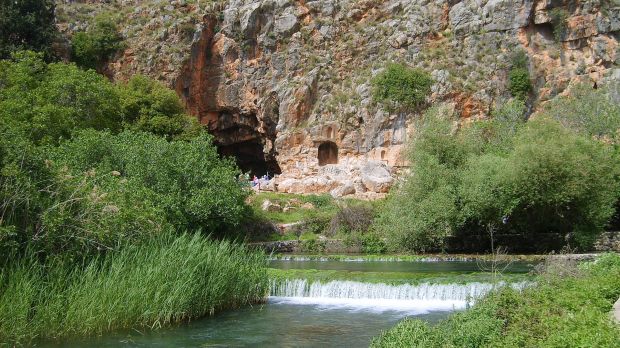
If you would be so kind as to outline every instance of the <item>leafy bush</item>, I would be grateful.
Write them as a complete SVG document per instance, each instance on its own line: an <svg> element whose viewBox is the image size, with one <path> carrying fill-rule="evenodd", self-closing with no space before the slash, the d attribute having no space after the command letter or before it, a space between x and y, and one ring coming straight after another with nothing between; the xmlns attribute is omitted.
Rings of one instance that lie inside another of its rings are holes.
<svg viewBox="0 0 620 348"><path fill-rule="evenodd" d="M120 87L121 107L125 121L130 124L132 129L148 132L172 139L190 139L199 135L202 129L196 118L190 117L185 113L183 105L175 92L162 84L147 77L138 75L133 77L128 83Z"/></svg>
<svg viewBox="0 0 620 348"><path fill-rule="evenodd" d="M197 121L184 113L181 102L174 92L157 82L144 77L135 77L127 84L115 85L93 71L83 71L72 65L59 63L45 64L41 55L30 52L15 53L13 61L0 61L0 118L16 127L22 127L29 138L37 144L55 145L64 139L68 139L75 130L87 128L117 132L124 128L151 132L172 139L189 139L198 135L202 129Z"/></svg>
<svg viewBox="0 0 620 348"><path fill-rule="evenodd" d="M518 48L512 54L511 59L511 63L513 68L527 68L528 64L528 58L527 54L524 49Z"/></svg>
<svg viewBox="0 0 620 348"><path fill-rule="evenodd" d="M96 69L101 68L103 64L109 60L115 53L123 48L123 39L118 30L114 21L109 16L100 16L95 19L93 23L86 32L78 32L74 34L71 42L73 59L79 67L90 69Z"/></svg>
<svg viewBox="0 0 620 348"><path fill-rule="evenodd" d="M119 109L120 100L116 88L102 76L92 71L88 72L82 71L74 66L60 63L46 64L41 60L42 56L31 52L21 52L15 55L14 61L0 61L0 118L6 123L24 129L29 138L37 144L55 144L70 137L74 129L86 128L120 130L123 116Z"/></svg>
<svg viewBox="0 0 620 348"><path fill-rule="evenodd" d="M366 233L361 238L362 252L369 254L382 254L388 251L387 245L383 239L378 234L374 233Z"/></svg>
<svg viewBox="0 0 620 348"><path fill-rule="evenodd" d="M319 240L315 238L311 238L313 239L307 239L302 241L300 247L302 251L310 253L321 253L325 251L326 247L326 241L322 240Z"/></svg>
<svg viewBox="0 0 620 348"><path fill-rule="evenodd" d="M54 11L55 13L55 1L51 0L2 0L0 3L0 59L6 59L10 58L12 53L22 50L34 50L44 53L47 59L50 59L53 55L51 48L53 42L58 34L55 22Z"/></svg>
<svg viewBox="0 0 620 348"><path fill-rule="evenodd" d="M79 266L57 262L41 266L33 255L11 265L0 265L0 342L18 344L28 344L34 339L89 335L125 328L156 328L213 314L219 311L262 301L267 291L267 276L264 255L227 242L210 241L199 235L183 235L176 237L167 234L152 239L140 246L134 245Z"/></svg>
<svg viewBox="0 0 620 348"><path fill-rule="evenodd" d="M406 108L414 108L419 106L424 103L426 97L430 92L433 81L429 74L417 68L410 68L403 64L390 63L386 66L385 70L378 74L372 81L373 87L373 94L376 101L391 103Z"/></svg>
<svg viewBox="0 0 620 348"><path fill-rule="evenodd" d="M190 141L169 141L146 133L124 132L118 135L90 130L80 133L72 140L57 148L35 147L19 138L22 133L6 127L11 137L0 140L1 165L0 178L0 198L2 202L0 229L0 247L3 257L21 253L28 248L46 255L62 255L79 259L102 251L118 249L123 243L135 243L170 229L179 231L199 229L219 236L228 235L246 215L245 199L247 194L234 179L239 172L232 163L220 159L209 137L205 135Z"/></svg>
<svg viewBox="0 0 620 348"><path fill-rule="evenodd" d="M514 68L510 71L509 78L509 90L513 96L522 100L526 99L528 94L532 88L529 73L527 69L523 68Z"/></svg>
<svg viewBox="0 0 620 348"><path fill-rule="evenodd" d="M339 232L348 233L366 233L372 224L374 217L374 212L371 206L367 204L353 204L349 203L339 207L337 212L331 220L329 227L329 234L334 235Z"/></svg>
<svg viewBox="0 0 620 348"><path fill-rule="evenodd" d="M377 229L390 240L392 249L403 249L420 251L444 248L448 237L455 236L485 235L490 225L500 234L517 234L529 241L536 240L538 233L555 233L583 248L587 248L604 228L614 213L614 205L618 198L617 163L612 147L563 127L556 121L543 118L524 123L520 104L516 103L497 110L494 120L476 122L455 131L451 116L439 107L431 109L420 123L412 143L411 154L412 172L404 183L393 191L378 220Z"/></svg>
<svg viewBox="0 0 620 348"><path fill-rule="evenodd" d="M488 295L477 303L470 310L452 315L434 327L418 320L405 320L373 340L372 347L571 347L615 347L620 340L620 330L609 317L609 311L620 294L620 257L616 254L603 255L596 263L586 264L578 275L570 277L547 274L538 279L537 285L521 292L508 288L503 288Z"/></svg>
<svg viewBox="0 0 620 348"><path fill-rule="evenodd" d="M210 137L205 134L190 141L168 141L150 134L127 131L115 136L111 134L85 130L71 141L64 144L52 152L51 158L57 167L68 167L71 175L76 175L90 171L103 176L115 173L107 182L98 184L99 189L104 191L109 188L113 192L119 190L144 190L142 201L163 210L167 221L180 231L201 229L206 233L225 234L227 226L233 226L238 224L246 212L244 201L247 196L236 179L239 172L232 162L220 159Z"/></svg>
<svg viewBox="0 0 620 348"><path fill-rule="evenodd" d="M564 126L586 135L593 136L602 140L617 143L620 127L620 100L618 92L620 89L620 83L614 82L594 90L590 86L583 84L573 87L567 95L557 97L545 104L541 114L545 117L547 117L557 120Z"/></svg>

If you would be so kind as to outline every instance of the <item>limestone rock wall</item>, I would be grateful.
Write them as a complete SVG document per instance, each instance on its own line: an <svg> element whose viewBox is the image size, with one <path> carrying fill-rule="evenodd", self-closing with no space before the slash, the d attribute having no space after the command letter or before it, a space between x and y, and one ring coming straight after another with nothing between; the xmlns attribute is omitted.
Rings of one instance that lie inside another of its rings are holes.
<svg viewBox="0 0 620 348"><path fill-rule="evenodd" d="M188 110L211 130L223 154L238 156L241 167L256 172L280 173L273 189L289 192L330 192L337 196L352 194L373 198L387 192L396 173L407 164L403 154L404 146L413 129L414 113L392 113L372 101L370 80L391 60L426 69L435 81L428 103L445 103L463 119L486 117L494 107L510 98L507 79L514 51L524 49L529 58L529 68L535 88L529 99L531 110L579 82L599 84L611 79L620 79L618 38L620 34L620 4L615 0L580 1L540 0L315 0L145 1L88 1L92 12L115 11L122 14L123 34L127 37L128 49L108 66L113 78L124 79L135 73L144 73L166 82L185 100ZM85 24L60 22L67 34ZM71 1L59 7L66 12L75 11L77 4ZM321 152L320 148L335 150L337 154Z"/></svg>

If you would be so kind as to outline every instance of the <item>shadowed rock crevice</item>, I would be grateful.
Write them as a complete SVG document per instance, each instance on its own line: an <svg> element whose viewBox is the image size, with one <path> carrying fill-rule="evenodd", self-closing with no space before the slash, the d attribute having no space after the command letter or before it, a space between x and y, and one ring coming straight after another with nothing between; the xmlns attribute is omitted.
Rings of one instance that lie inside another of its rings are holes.
<svg viewBox="0 0 620 348"><path fill-rule="evenodd" d="M264 154L264 147L259 139L256 139L228 145L218 145L218 153L224 157L234 157L240 169L245 173L249 172L251 175L262 176L266 174L272 176L275 174L280 174L281 170L274 156L269 156Z"/></svg>

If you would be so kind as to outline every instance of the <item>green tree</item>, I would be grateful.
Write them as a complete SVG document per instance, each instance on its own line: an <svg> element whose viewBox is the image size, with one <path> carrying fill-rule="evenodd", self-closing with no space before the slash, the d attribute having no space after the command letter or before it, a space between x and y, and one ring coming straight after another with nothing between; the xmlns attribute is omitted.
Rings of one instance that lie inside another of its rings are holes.
<svg viewBox="0 0 620 348"><path fill-rule="evenodd" d="M61 63L46 64L41 60L42 56L31 52L21 52L14 55L14 61L0 61L0 118L25 128L29 138L38 144L56 144L63 139L68 139L74 129L86 128L120 130L122 125L122 114L119 108L119 95L115 86L104 77L92 71L82 71L75 66Z"/></svg>
<svg viewBox="0 0 620 348"><path fill-rule="evenodd" d="M98 175L106 175L113 172L118 174L112 180L112 187L99 183L102 192L119 190L116 184L124 179L123 190L136 190L140 193L141 201L158 208L164 212L165 219L179 231L194 230L201 229L206 232L220 235L230 232L226 227L238 225L246 213L245 199L247 194L237 182L238 170L231 161L220 159L209 135L205 134L190 141L169 141L151 134L127 131L116 135L92 131L84 131L70 142L64 144L52 153L51 159L61 168L67 167L72 175L92 171Z"/></svg>
<svg viewBox="0 0 620 348"><path fill-rule="evenodd" d="M31 52L19 52L14 54L14 60L0 61L0 118L26 129L25 134L37 144L57 144L64 139L69 139L75 130L88 128L118 132L123 129L130 129L150 132L171 139L190 139L199 135L203 131L196 119L185 114L182 103L175 93L160 83L143 76L134 77L128 84L115 85L94 71L84 71L71 64L56 63L46 64L42 59L42 55Z"/></svg>
<svg viewBox="0 0 620 348"><path fill-rule="evenodd" d="M532 87L528 70L524 68L513 68L509 74L509 90L513 96L522 100L526 100L529 93Z"/></svg>
<svg viewBox="0 0 620 348"><path fill-rule="evenodd" d="M32 50L44 52L47 59L52 58L52 52L51 47L53 42L57 35L57 30L54 21L54 16L55 2L52 0L0 0L0 59L6 59L10 58L12 52L23 50Z"/></svg>
<svg viewBox="0 0 620 348"><path fill-rule="evenodd" d="M495 118L456 128L450 113L440 108L431 108L418 123L410 150L411 173L402 185L392 193L378 221L378 229L390 237L393 249L425 250L443 248L448 237L466 237L472 235L484 235L487 226L493 226L502 234L519 234L524 240L535 241L541 233L555 233L576 246L588 248L599 233L603 231L613 215L619 191L617 155L613 146L563 126L555 120L547 117L523 123L523 102L514 101L494 112Z"/></svg>
<svg viewBox="0 0 620 348"><path fill-rule="evenodd" d="M372 81L374 87L373 94L376 101L391 103L397 106L407 108L415 108L423 104L427 96L430 92L433 81L429 74L420 69L414 68L410 68L403 64L390 63L386 66L385 70L378 74Z"/></svg>
<svg viewBox="0 0 620 348"><path fill-rule="evenodd" d="M132 129L150 132L162 136L179 139L188 139L196 136L202 131L197 119L186 114L182 103L177 94L160 83L145 76L136 75L125 85L121 85L119 89L121 96L121 109L125 117L125 122L132 125Z"/></svg>
<svg viewBox="0 0 620 348"><path fill-rule="evenodd" d="M123 39L118 30L115 22L108 16L100 16L95 18L94 23L90 26L86 32L81 32L75 33L72 39L72 53L73 59L80 67L90 69L100 69L104 63L108 61L115 53L123 48Z"/></svg>
<svg viewBox="0 0 620 348"><path fill-rule="evenodd" d="M584 84L579 85L571 89L567 95L561 96L555 98L545 105L542 114L546 117L552 118L558 121L567 127L584 134L616 143L618 143L618 139L620 127L620 100L619 95L620 87L620 83L611 81L608 85L604 85L597 89L592 89L592 87Z"/></svg>

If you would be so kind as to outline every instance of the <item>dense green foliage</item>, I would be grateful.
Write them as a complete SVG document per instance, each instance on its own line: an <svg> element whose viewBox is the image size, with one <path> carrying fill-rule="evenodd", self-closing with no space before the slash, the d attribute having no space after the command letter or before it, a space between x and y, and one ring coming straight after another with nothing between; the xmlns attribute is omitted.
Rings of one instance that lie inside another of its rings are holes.
<svg viewBox="0 0 620 348"><path fill-rule="evenodd" d="M72 65L59 63L47 64L42 61L40 55L30 52L17 53L14 60L0 61L0 122L10 127L22 129L35 144L57 144L64 139L68 139L75 130L89 128L117 132L124 128L147 131L170 138L189 138L200 133L200 127L196 121L183 113L181 102L175 94L159 83L140 76L134 78L127 84L115 85L93 71L83 71Z"/></svg>
<svg viewBox="0 0 620 348"><path fill-rule="evenodd" d="M614 303L620 295L620 257L616 254L608 254L600 258L597 262L584 265L578 272L570 272L565 268L547 273L537 280L537 285L520 292L509 288L505 288L490 294L467 311L454 314L434 327L419 320L405 320L373 341L371 347L559 347L616 347L620 339L620 329L612 320L609 313Z"/></svg>
<svg viewBox="0 0 620 348"><path fill-rule="evenodd" d="M583 134L592 136L607 142L618 143L618 139L620 126L620 83L611 83L610 85L601 87L595 90L586 85L580 85L573 88L569 94L555 98L545 105L542 111L543 116L548 117L556 120L566 127Z"/></svg>
<svg viewBox="0 0 620 348"><path fill-rule="evenodd" d="M414 108L419 106L424 103L426 98L430 91L433 81L429 74L419 69L414 68L410 68L403 64L392 63L387 65L385 69L372 80L373 88L373 94L376 101L387 103L401 107L408 108Z"/></svg>
<svg viewBox="0 0 620 348"><path fill-rule="evenodd" d="M191 139L200 134L202 129L196 118L190 117L185 113L183 104L174 91L169 89L159 82L155 81L144 76L137 75L119 89L121 109L124 116L124 122L130 125L130 129L149 132L170 139Z"/></svg>
<svg viewBox="0 0 620 348"><path fill-rule="evenodd" d="M263 255L226 242L213 242L199 235L167 236L158 237L140 246L130 246L119 252L114 252L79 267L64 263L56 262L43 266L36 260L28 257L3 269L0 275L0 343L27 343L33 339L66 337L73 335L90 335L121 328L156 328L212 314L223 309L232 308L262 300L267 290L266 262Z"/></svg>
<svg viewBox="0 0 620 348"><path fill-rule="evenodd" d="M31 160L37 171L16 166L14 161L7 164L3 174L2 197L5 203L13 206L12 214L4 214L0 250L22 251L27 246L47 255L82 256L102 250L117 249L121 244L135 242L170 229L181 231L199 229L222 236L232 231L231 227L240 223L246 211L244 200L247 194L235 180L238 171L231 162L220 160L209 137L205 135L189 141L170 141L145 133L124 132L118 135L91 130L80 133L72 140L57 148L46 149L46 166L42 165L42 155L36 151ZM24 180L23 188L11 183ZM22 201L15 200L15 193L23 195ZM17 174L10 174L9 169L15 170Z"/></svg>
<svg viewBox="0 0 620 348"><path fill-rule="evenodd" d="M58 255L69 258L82 258L102 250L117 249L122 243L131 243L172 228L182 231L201 229L206 233L226 234L230 227L238 224L245 209L244 200L246 194L236 182L237 169L229 162L220 160L211 141L190 118L183 113L179 99L162 85L139 76L125 85L116 86L92 71L83 71L72 65L44 63L38 54L24 52L16 55L14 61L0 61L0 209L0 258L32 248L43 256ZM163 137L141 133L137 131L150 131ZM157 128L157 123L171 126Z"/></svg>
<svg viewBox="0 0 620 348"><path fill-rule="evenodd" d="M231 161L220 159L209 135L185 113L177 96L160 83L138 76L126 84L115 85L92 70L84 71L74 65L45 63L39 53L19 52L10 60L0 62L0 344L29 342L33 339L92 334L115 329L146 326L153 328L210 314L217 310L238 306L262 300L266 290L265 256L226 242L211 242L204 236L223 237L240 236L236 228L245 216L247 208L244 202L247 193L236 179L240 171ZM185 230L197 235L181 235Z"/></svg>
<svg viewBox="0 0 620 348"><path fill-rule="evenodd" d="M69 138L73 130L85 128L121 130L123 117L119 107L120 99L116 87L107 81L104 77L93 72L84 72L74 66L60 63L46 64L41 60L41 56L30 52L19 52L13 61L0 61L0 120L4 125L23 130L30 140L37 144L58 144L61 140Z"/></svg>
<svg viewBox="0 0 620 348"><path fill-rule="evenodd" d="M393 192L379 220L379 229L390 238L394 249L423 250L442 248L449 236L465 238L469 235L484 235L491 232L499 234L519 234L533 241L539 233L558 233L574 245L587 248L604 228L614 213L614 205L618 198L618 165L614 148L589 136L564 127L559 122L543 117L524 123L522 116L522 107L517 100L496 111L493 120L479 121L456 130L451 114L442 108L431 109L420 123L411 150L412 173L398 191Z"/></svg>
<svg viewBox="0 0 620 348"><path fill-rule="evenodd" d="M48 59L53 55L51 48L53 42L57 35L54 15L55 1L51 0L0 0L0 59L8 59L13 52L24 50L36 50L44 53Z"/></svg>
<svg viewBox="0 0 620 348"><path fill-rule="evenodd" d="M82 173L87 173L97 179L97 189L111 194L115 192L128 193L134 190L141 198L141 204L159 209L164 212L164 218L178 230L202 230L210 233L223 232L227 226L234 226L241 220L245 211L244 201L248 193L242 190L236 179L239 170L229 161L220 159L211 141L211 137L205 134L189 141L171 141L146 133L124 132L115 136L108 133L85 131L52 152L50 157L56 166L70 168L69 174L76 176Z"/></svg>
<svg viewBox="0 0 620 348"><path fill-rule="evenodd" d="M71 40L72 50L72 58L80 67L94 69L101 68L102 64L109 60L115 53L123 48L123 39L118 30L114 21L109 16L101 16L96 18L87 31L75 33Z"/></svg>
<svg viewBox="0 0 620 348"><path fill-rule="evenodd" d="M528 70L524 68L513 68L509 74L509 89L512 95L513 96L522 100L526 99L528 94L532 88Z"/></svg>

